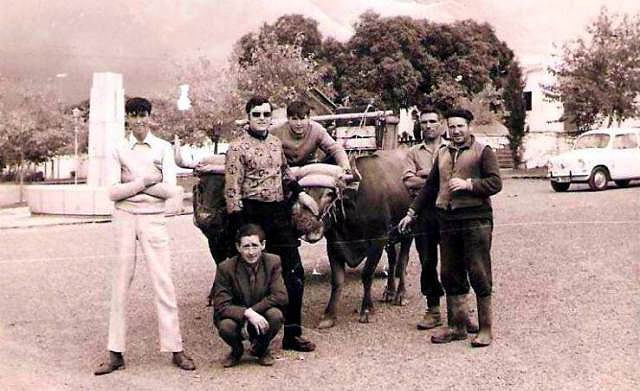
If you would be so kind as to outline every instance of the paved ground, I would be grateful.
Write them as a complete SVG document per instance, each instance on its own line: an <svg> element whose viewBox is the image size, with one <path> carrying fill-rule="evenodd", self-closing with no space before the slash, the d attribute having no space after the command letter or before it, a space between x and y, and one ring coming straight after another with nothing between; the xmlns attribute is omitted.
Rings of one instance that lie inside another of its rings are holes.
<svg viewBox="0 0 640 391"><path fill-rule="evenodd" d="M0 390L43 389L59 390L144 389L312 389L333 390L354 389L441 390L462 389L485 390L637 390L640 386L640 236L640 186L597 192L582 190L554 194L544 180L505 180L505 190L495 198L494 273L496 339L491 348L472 350L466 341L436 347L428 342L429 333L415 330L414 324L419 315L418 270L416 255L412 252L408 306L396 307L380 303L370 325L358 324L355 312L362 294L357 269L349 273L336 328L320 331L315 328L329 293L328 268L322 245L302 247L308 273L305 300L305 333L319 344L317 353L293 354L277 349L278 363L269 370L250 361L236 368L222 370L220 360L228 351L212 330L210 309L206 308L204 299L214 272L203 238L191 223L191 215L170 218L174 267L185 346L195 359L199 369L187 374L170 365L169 356L158 352L156 316L151 304L152 292L144 261L140 263L130 299L127 370L96 378L91 373L105 349L110 267L114 252L111 223L0 230ZM383 279L374 281L374 296L380 298L384 285ZM314 265L323 273L322 277L310 274Z"/></svg>

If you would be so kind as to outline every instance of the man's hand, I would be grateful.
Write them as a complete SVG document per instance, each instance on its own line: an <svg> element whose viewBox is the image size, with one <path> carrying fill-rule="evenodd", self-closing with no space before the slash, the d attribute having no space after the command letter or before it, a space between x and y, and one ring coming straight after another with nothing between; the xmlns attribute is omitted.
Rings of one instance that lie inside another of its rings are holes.
<svg viewBox="0 0 640 391"><path fill-rule="evenodd" d="M467 180L459 178L453 178L451 179L450 179L448 184L449 188L450 191L471 190L472 190L472 184L470 180Z"/></svg>
<svg viewBox="0 0 640 391"><path fill-rule="evenodd" d="M138 178L138 177L131 172L126 166L123 166L121 172L121 182L123 183L127 183L132 182Z"/></svg>
<svg viewBox="0 0 640 391"><path fill-rule="evenodd" d="M266 334L269 329L269 325L266 319L261 315L250 308L244 311L244 315L251 324L255 327L259 334Z"/></svg>
<svg viewBox="0 0 640 391"><path fill-rule="evenodd" d="M301 192L298 196L298 200L300 204L307 208L316 217L319 213L319 208L315 200L305 192Z"/></svg>
<svg viewBox="0 0 640 391"><path fill-rule="evenodd" d="M427 178L429 176L430 172L430 170L421 169L416 172L416 176L423 178Z"/></svg>
<svg viewBox="0 0 640 391"><path fill-rule="evenodd" d="M406 216L399 222L398 227L398 231L402 234L406 233L410 231L410 225L414 222L415 218L415 212L411 209L409 209Z"/></svg>
<svg viewBox="0 0 640 391"><path fill-rule="evenodd" d="M162 180L162 174L159 172L155 172L153 173L148 173L143 176L143 181L145 185L145 187L148 187L161 182Z"/></svg>

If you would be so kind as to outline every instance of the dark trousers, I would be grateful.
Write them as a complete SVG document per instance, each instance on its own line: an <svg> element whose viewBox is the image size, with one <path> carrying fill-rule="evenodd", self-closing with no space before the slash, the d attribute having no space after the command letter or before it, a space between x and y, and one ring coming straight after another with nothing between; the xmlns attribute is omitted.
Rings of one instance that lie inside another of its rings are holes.
<svg viewBox="0 0 640 391"><path fill-rule="evenodd" d="M420 284L422 294L427 297L429 306L438 305L440 297L444 294L444 292L438 276L437 266L438 262L438 246L440 239L439 225L435 212L432 214L425 213L420 215L416 224L415 237L415 244L419 257L421 265Z"/></svg>
<svg viewBox="0 0 640 391"><path fill-rule="evenodd" d="M493 222L491 218L477 218L462 220L450 220L440 219L440 242L442 259L441 270L441 279L447 295L460 295L469 293L469 282L478 297L485 297L491 295L492 287L491 257L490 253L493 227Z"/></svg>
<svg viewBox="0 0 640 391"><path fill-rule="evenodd" d="M262 314L269 324L269 329L266 334L254 336L249 340L253 345L254 353L258 356L263 355L268 349L271 341L275 337L282 326L283 317L282 313L278 308L272 307ZM220 337L234 350L238 350L242 342L241 328L243 327L243 323L239 323L232 319L224 318L216 323Z"/></svg>
<svg viewBox="0 0 640 391"><path fill-rule="evenodd" d="M284 202L278 202L268 203L249 200L243 200L243 222L259 224L266 233L266 247L265 251L280 256L282 265L282 272L289 299L289 303L284 310L284 339L291 338L301 335L302 331L301 327L304 286L304 271L298 249L300 243L297 237L297 233L292 223L291 216L291 206Z"/></svg>

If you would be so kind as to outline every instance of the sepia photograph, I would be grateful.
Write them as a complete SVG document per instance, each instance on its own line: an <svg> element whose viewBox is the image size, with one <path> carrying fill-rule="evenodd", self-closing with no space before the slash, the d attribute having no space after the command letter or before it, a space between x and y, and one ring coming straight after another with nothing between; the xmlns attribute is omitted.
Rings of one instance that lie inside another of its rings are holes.
<svg viewBox="0 0 640 391"><path fill-rule="evenodd" d="M634 0L292 0L0 1L0 332L0 390L447 390L621 390L640 390L640 3Z"/></svg>

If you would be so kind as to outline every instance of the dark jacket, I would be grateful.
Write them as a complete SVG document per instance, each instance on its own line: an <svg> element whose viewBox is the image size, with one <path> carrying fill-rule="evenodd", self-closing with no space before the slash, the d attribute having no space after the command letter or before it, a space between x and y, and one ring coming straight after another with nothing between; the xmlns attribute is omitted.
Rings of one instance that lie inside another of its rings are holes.
<svg viewBox="0 0 640 391"><path fill-rule="evenodd" d="M445 146L440 149L434 162L434 166L423 188L418 194L411 207L418 215L424 208L435 205L439 213L455 219L463 218L490 217L492 209L489 197L499 192L503 188L496 155L491 148L478 142L472 135L468 142L457 148L452 145ZM471 191L466 190L450 193L448 189L448 180L454 177L465 179L470 179L473 187Z"/></svg>
<svg viewBox="0 0 640 391"><path fill-rule="evenodd" d="M263 253L261 258L258 262L253 290L251 286L250 278L251 274L250 266L240 259L238 255L228 259L218 265L215 278L213 302L214 308L214 319L216 323L222 319L228 318L240 323L244 321L244 313L247 308L251 308L262 315L270 308L276 307L281 309L288 304L288 297L282 276L282 271L280 259L276 254Z"/></svg>

